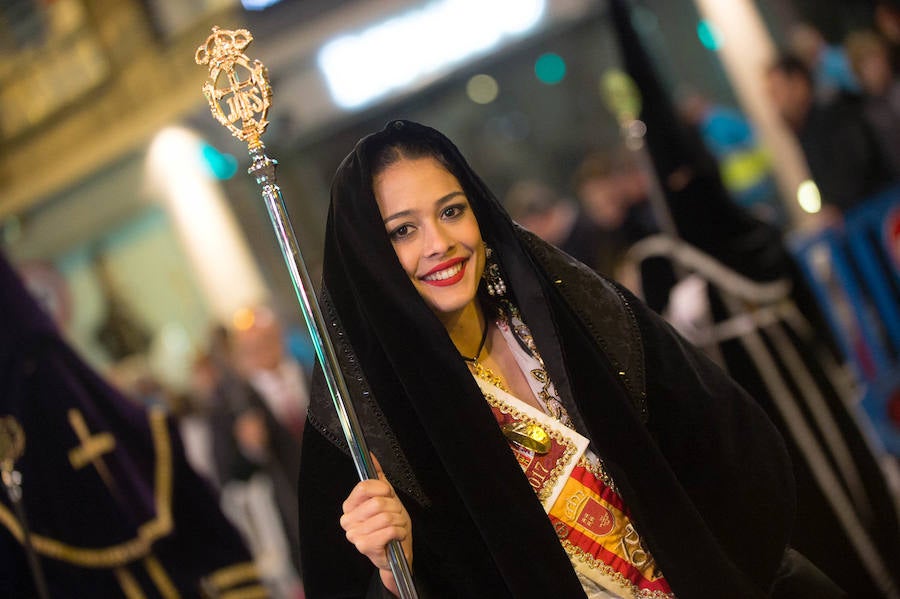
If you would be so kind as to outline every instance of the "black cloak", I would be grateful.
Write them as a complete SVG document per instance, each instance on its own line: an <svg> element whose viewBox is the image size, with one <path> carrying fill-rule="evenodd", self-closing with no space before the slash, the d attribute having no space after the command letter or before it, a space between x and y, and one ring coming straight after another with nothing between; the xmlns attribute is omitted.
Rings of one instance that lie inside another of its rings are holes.
<svg viewBox="0 0 900 599"><path fill-rule="evenodd" d="M794 511L793 480L783 441L763 412L733 380L630 294L513 224L501 206L450 141L439 132L416 123L396 121L360 142L339 168L334 181L326 234L322 306L369 443L413 519L413 576L421 597L579 597L585 595L549 520L513 456L480 391L441 323L420 297L399 264L377 208L371 184L371 162L380 147L405 139L428 143L440 152L465 191L487 243L495 249L512 295L532 333L566 409L612 475L640 533L677 597L762 597L770 594L786 551ZM314 376L312 401L303 446L299 487L302 576L309 597L378 596L383 590L373 567L345 538L339 524L341 505L357 481L321 373Z"/></svg>
<svg viewBox="0 0 900 599"><path fill-rule="evenodd" d="M718 347L723 366L756 400L784 435L794 466L798 506L790 543L855 597L898 596L900 585L900 525L890 487L854 414L856 397L833 382L837 368L837 346L814 295L776 228L755 218L733 202L722 183L714 158L704 147L697 131L681 122L634 25L628 0L611 0L611 16L626 68L634 80L644 101L640 117L647 125L646 141L673 220L682 238L734 271L756 282L790 282L789 304L794 303L800 314L793 318L786 309L773 321L752 316L760 324L735 338L723 340ZM725 284L712 280L708 288L714 322L721 322L736 315L734 305L744 305ZM869 156L848 140L839 150L849 156ZM761 314L772 303L743 308L742 315Z"/></svg>
<svg viewBox="0 0 900 599"><path fill-rule="evenodd" d="M176 425L161 408L143 409L110 386L72 351L0 252L0 419L15 419L25 435L24 453L13 464L22 476L22 501L32 546L41 565L50 598L84 597L163 596L197 597L233 593L265 593L242 538L219 509L216 495L188 464ZM0 597L38 597L38 591L30 572L20 514L6 492L0 491Z"/></svg>

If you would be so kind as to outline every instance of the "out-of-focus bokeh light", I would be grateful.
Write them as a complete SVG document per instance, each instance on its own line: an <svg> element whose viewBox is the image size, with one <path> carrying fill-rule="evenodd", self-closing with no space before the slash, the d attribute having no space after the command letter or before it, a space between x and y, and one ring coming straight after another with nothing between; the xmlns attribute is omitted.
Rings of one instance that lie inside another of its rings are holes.
<svg viewBox="0 0 900 599"><path fill-rule="evenodd" d="M250 329L253 325L256 319L254 310L247 307L243 307L234 312L232 319L232 325L235 330L240 331L245 331Z"/></svg>
<svg viewBox="0 0 900 599"><path fill-rule="evenodd" d="M272 6L281 2L281 0L241 0L242 7L248 10L260 11Z"/></svg>
<svg viewBox="0 0 900 599"><path fill-rule="evenodd" d="M639 116L642 106L642 99L636 85L629 75L618 69L608 69L602 75L599 86L599 90L605 105L615 116L620 123L627 123L635 119Z"/></svg>
<svg viewBox="0 0 900 599"><path fill-rule="evenodd" d="M534 69L536 77L543 83L550 85L556 84L562 81L566 73L566 63L562 57L554 53L545 53L538 58L535 63Z"/></svg>
<svg viewBox="0 0 900 599"><path fill-rule="evenodd" d="M644 147L644 139L647 132L647 128L646 123L638 119L634 119L624 124L623 129L625 144L628 148L635 151Z"/></svg>
<svg viewBox="0 0 900 599"><path fill-rule="evenodd" d="M488 74L479 74L470 78L466 86L466 91L469 99L478 104L488 104L494 101L497 97L499 93L499 86L496 80Z"/></svg>
<svg viewBox="0 0 900 599"><path fill-rule="evenodd" d="M819 190L816 184L811 180L805 180L798 186L797 195L797 200L802 209L806 212L812 214L818 213L821 209L822 204Z"/></svg>
<svg viewBox="0 0 900 599"><path fill-rule="evenodd" d="M356 33L341 36L326 43L318 53L318 63L335 103L346 109L360 108L394 91L409 87L472 57L485 54L506 39L521 36L539 23L545 11L546 0L439 0L389 19Z"/></svg>
<svg viewBox="0 0 900 599"><path fill-rule="evenodd" d="M721 36L717 29L713 24L706 20L701 20L697 26L697 35L702 45L709 50L716 51L720 49L722 44Z"/></svg>
<svg viewBox="0 0 900 599"><path fill-rule="evenodd" d="M227 180L234 176L237 171L238 163L236 158L230 154L222 153L210 144L203 143L200 147L203 160L210 172L216 179L223 180Z"/></svg>

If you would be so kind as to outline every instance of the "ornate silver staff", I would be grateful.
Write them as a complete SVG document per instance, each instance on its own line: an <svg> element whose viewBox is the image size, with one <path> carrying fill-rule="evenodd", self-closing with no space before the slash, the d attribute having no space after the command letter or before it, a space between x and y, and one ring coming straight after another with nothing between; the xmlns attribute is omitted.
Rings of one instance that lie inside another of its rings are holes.
<svg viewBox="0 0 900 599"><path fill-rule="evenodd" d="M21 474L15 468L15 462L24 454L25 446L25 434L19 422L12 416L0 416L0 478L9 498L22 530L22 541L26 554L29 566L38 596L42 599L49 599L50 595L38 556L31 541L31 536L22 499Z"/></svg>
<svg viewBox="0 0 900 599"><path fill-rule="evenodd" d="M276 161L265 155L265 147L260 138L268 124L267 116L272 94L266 69L259 60L251 60L242 53L253 38L247 29L225 30L214 27L206 42L197 49L195 57L197 64L209 64L209 80L202 86L213 116L236 137L247 143L252 162L248 172L255 176L274 229L324 375L360 480L377 479L376 473L345 381L306 267L299 248L275 175ZM388 544L387 551L391 569L402 599L417 599L409 567L398 540Z"/></svg>

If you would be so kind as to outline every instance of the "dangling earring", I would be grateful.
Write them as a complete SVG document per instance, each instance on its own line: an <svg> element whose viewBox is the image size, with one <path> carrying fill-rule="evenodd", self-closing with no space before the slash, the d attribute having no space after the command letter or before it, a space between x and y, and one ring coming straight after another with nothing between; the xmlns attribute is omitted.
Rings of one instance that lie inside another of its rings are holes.
<svg viewBox="0 0 900 599"><path fill-rule="evenodd" d="M485 267L482 277L485 283L489 295L494 296L504 296L507 290L506 284L501 275L499 263L494 258L492 249L485 243L485 256L486 260Z"/></svg>

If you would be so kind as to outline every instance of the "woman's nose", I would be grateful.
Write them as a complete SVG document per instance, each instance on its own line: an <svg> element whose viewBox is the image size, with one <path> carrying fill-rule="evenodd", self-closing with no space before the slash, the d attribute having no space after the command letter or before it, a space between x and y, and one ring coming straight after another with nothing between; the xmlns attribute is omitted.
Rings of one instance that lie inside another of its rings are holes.
<svg viewBox="0 0 900 599"><path fill-rule="evenodd" d="M453 242L447 230L439 224L435 224L426 228L425 254L429 256L443 255L453 246Z"/></svg>

